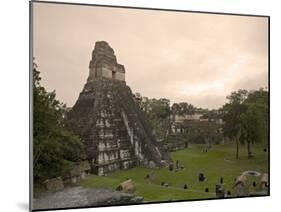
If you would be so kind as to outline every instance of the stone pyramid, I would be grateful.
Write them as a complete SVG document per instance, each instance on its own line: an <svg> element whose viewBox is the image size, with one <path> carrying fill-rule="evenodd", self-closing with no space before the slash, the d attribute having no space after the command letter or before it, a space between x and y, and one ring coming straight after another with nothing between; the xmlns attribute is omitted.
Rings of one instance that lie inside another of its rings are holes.
<svg viewBox="0 0 281 212"><path fill-rule="evenodd" d="M164 151L161 143L157 142L143 112L139 108L134 99L131 89L126 85L125 78L125 69L123 65L118 64L113 49L104 41L98 41L95 45L89 67L89 76L85 85L77 101L68 114L68 118L77 134L79 134L86 146L88 159L90 161L93 173L100 175L104 175L115 170L126 169L139 165L147 167L159 167L170 162L170 158L167 152Z"/></svg>

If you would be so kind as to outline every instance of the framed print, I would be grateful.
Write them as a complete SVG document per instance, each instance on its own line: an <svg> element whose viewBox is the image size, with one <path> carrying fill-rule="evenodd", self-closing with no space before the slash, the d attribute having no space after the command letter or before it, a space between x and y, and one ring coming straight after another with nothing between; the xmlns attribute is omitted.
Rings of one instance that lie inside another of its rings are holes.
<svg viewBox="0 0 281 212"><path fill-rule="evenodd" d="M270 147L269 132L269 16L259 15L235 14L97 5L35 1L30 1L30 164L30 210L45 210L142 204L268 196L270 183L269 160Z"/></svg>

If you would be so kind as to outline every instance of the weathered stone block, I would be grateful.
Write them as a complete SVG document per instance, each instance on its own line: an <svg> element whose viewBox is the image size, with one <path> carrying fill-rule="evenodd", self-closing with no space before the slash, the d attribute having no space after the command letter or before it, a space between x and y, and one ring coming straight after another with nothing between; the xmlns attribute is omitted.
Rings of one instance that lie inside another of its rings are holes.
<svg viewBox="0 0 281 212"><path fill-rule="evenodd" d="M64 187L64 185L61 177L56 177L58 178L53 178L45 180L43 183L44 184L47 191L55 191L62 190Z"/></svg>
<svg viewBox="0 0 281 212"><path fill-rule="evenodd" d="M136 189L134 182L130 179L128 180L127 180L121 183L120 184L117 188L116 190L121 191L127 192L129 193L133 193Z"/></svg>

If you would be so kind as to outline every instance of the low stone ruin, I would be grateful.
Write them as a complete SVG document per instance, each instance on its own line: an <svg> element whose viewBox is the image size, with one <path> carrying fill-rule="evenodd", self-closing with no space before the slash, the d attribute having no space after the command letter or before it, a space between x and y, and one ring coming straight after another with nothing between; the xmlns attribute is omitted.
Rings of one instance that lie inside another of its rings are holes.
<svg viewBox="0 0 281 212"><path fill-rule="evenodd" d="M188 148L188 142L184 136L175 134L169 134L167 140L167 141L171 141L170 142L166 142L164 145L164 149L167 151L171 152L178 151L183 149Z"/></svg>
<svg viewBox="0 0 281 212"><path fill-rule="evenodd" d="M268 175L267 173L263 173L262 176L259 172L253 171L246 171L236 179L234 186L234 192L237 197L250 196L264 196L268 195L268 186L269 188L268 179ZM255 181L253 181L249 180L248 182L247 176L256 177L260 177L259 186L258 188L258 183ZM251 185L254 189L254 191L251 191L250 189Z"/></svg>
<svg viewBox="0 0 281 212"><path fill-rule="evenodd" d="M88 161L83 161L81 162L80 163L81 177L81 179L85 179L89 174L91 169L90 165Z"/></svg>
<svg viewBox="0 0 281 212"><path fill-rule="evenodd" d="M261 177L260 184L261 189L268 189L269 186L268 175L267 173L263 173Z"/></svg>
<svg viewBox="0 0 281 212"><path fill-rule="evenodd" d="M244 175L240 175L236 180L234 187L234 190L237 197L249 196L248 195L247 181L247 177Z"/></svg>
<svg viewBox="0 0 281 212"><path fill-rule="evenodd" d="M219 198L224 198L225 196L225 191L223 185L219 184L217 184L216 187L216 197Z"/></svg>
<svg viewBox="0 0 281 212"><path fill-rule="evenodd" d="M241 185L246 186L247 184L247 177L244 175L239 175L241 176L237 177L235 184L235 186L241 184Z"/></svg>
<svg viewBox="0 0 281 212"><path fill-rule="evenodd" d="M172 160L162 146L156 139L148 122L144 114L134 100L131 89L126 85L125 78L125 69L123 65L118 64L113 49L104 41L100 41L95 43L95 48L92 53L92 56L89 67L90 71L88 79L77 101L68 114L68 118L74 131L82 138L87 148L87 154L93 174L104 175L115 170L132 168L137 165L142 165L146 167L159 167Z"/></svg>
<svg viewBox="0 0 281 212"><path fill-rule="evenodd" d="M130 179L125 181L121 183L120 183L116 189L118 191L122 191L128 193L134 193L136 189L134 182Z"/></svg>
<svg viewBox="0 0 281 212"><path fill-rule="evenodd" d="M64 185L63 181L61 177L58 177L54 178L48 179L43 182L43 186L44 185L46 190L49 191L53 192L54 191L58 191L64 189Z"/></svg>
<svg viewBox="0 0 281 212"><path fill-rule="evenodd" d="M80 162L72 163L65 171L64 181L67 183L77 184L78 183L82 180L80 179L85 179L89 174L91 169L88 161L82 161Z"/></svg>
<svg viewBox="0 0 281 212"><path fill-rule="evenodd" d="M252 176L259 177L261 175L260 172L254 171L245 171L241 174L247 176Z"/></svg>

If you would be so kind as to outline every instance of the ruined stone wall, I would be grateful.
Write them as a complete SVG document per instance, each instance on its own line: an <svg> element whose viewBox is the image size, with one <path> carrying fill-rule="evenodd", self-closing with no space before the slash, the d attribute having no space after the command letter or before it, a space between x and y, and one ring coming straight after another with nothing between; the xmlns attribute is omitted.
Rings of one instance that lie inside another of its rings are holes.
<svg viewBox="0 0 281 212"><path fill-rule="evenodd" d="M116 68L116 79L121 81L125 81L125 69L123 65L118 64Z"/></svg>
<svg viewBox="0 0 281 212"><path fill-rule="evenodd" d="M122 81L125 81L125 74L124 73L116 72L116 76L115 79Z"/></svg>
<svg viewBox="0 0 281 212"><path fill-rule="evenodd" d="M112 78L113 69L110 69L112 68L108 66L104 66L104 68L103 66L101 70L102 74L101 72L102 77L106 78L110 78L108 79Z"/></svg>
<svg viewBox="0 0 281 212"><path fill-rule="evenodd" d="M106 42L102 41L95 43L95 48L92 53L92 58L89 65L89 73L88 82L91 81L96 78L101 78L114 79L122 81L125 81L125 69L123 65L117 63L117 60L113 50Z"/></svg>

